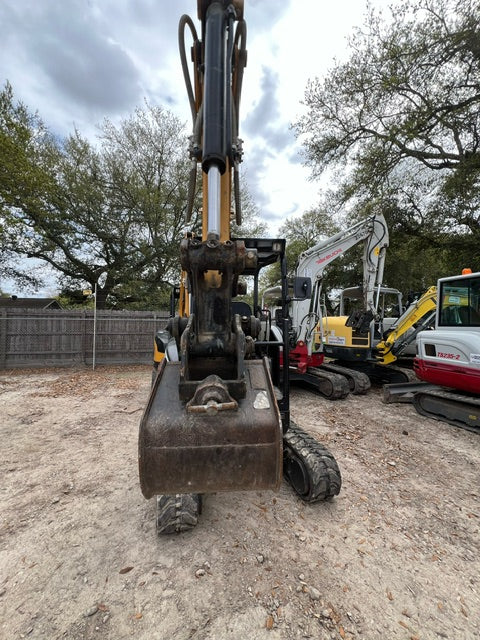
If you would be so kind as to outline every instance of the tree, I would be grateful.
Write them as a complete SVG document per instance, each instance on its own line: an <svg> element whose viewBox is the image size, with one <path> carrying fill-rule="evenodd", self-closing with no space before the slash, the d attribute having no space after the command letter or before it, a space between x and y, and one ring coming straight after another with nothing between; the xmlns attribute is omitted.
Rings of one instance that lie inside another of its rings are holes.
<svg viewBox="0 0 480 640"><path fill-rule="evenodd" d="M72 289L85 288L86 282L92 290L103 272L107 274L104 286L97 286L97 307L104 306L107 297L121 305L134 296L150 306L159 306L167 294L167 289L179 270L179 242L184 233L184 219L189 170L183 126L175 116L159 108L137 109L134 115L116 127L108 121L104 123L98 150L77 132L62 141L55 140L45 129L37 117L32 117L23 106L14 104L11 88L7 86L2 94L2 119L0 197L4 237L13 254L43 260L59 274L61 284ZM197 207L192 222L196 223Z"/></svg>
<svg viewBox="0 0 480 640"><path fill-rule="evenodd" d="M8 81L0 94L0 277L11 280L21 286L37 287L40 282L32 270L23 270L16 252L16 239L24 230L17 217L19 202L24 202L27 208L35 209L39 206L40 194L48 190L51 186L50 176L43 170L39 152L47 136L46 130L38 114L31 114L22 103L13 104L13 90Z"/></svg>
<svg viewBox="0 0 480 640"><path fill-rule="evenodd" d="M478 35L480 28L480 3L476 0L407 0L392 9L391 22L385 22L373 9L369 12L364 30L357 29L350 41L351 57L346 63L337 63L324 80L315 79L310 82L305 93L306 115L295 124L297 133L303 137L308 161L316 178L327 168L337 170L342 177L335 192L336 205L346 205L352 213L361 216L379 209L386 217L391 233L391 247L403 251L409 246L410 261L419 252L438 255L441 271L433 269L431 276L444 275L467 265L480 242L480 49Z"/></svg>
<svg viewBox="0 0 480 640"><path fill-rule="evenodd" d="M26 268L14 271L14 257L35 258L49 265L57 275L64 296L75 299L75 292L86 288L97 289L97 307L109 306L137 308L157 308L167 306L171 287L178 279L180 271L179 244L186 231L185 216L190 167L182 124L172 113L147 105L116 126L108 120L103 123L97 147L76 131L65 140L55 139L46 129L37 114L32 116L22 104L14 104L12 88L8 84L0 96L1 121L0 154L0 227L4 257L3 276L14 274L18 281L23 277L38 285ZM256 208L243 184L243 224L239 229L234 224L233 233L239 236L264 234L264 226L258 221ZM200 199L197 193L193 215L188 228L193 231L198 227ZM97 281L104 272L107 277L101 287Z"/></svg>
<svg viewBox="0 0 480 640"><path fill-rule="evenodd" d="M264 237L267 231L267 227L266 223L262 222L259 217L259 210L248 189L248 186L243 176L240 177L240 194L241 204L242 222L239 227L233 218L231 224L231 236L239 238L256 237Z"/></svg>

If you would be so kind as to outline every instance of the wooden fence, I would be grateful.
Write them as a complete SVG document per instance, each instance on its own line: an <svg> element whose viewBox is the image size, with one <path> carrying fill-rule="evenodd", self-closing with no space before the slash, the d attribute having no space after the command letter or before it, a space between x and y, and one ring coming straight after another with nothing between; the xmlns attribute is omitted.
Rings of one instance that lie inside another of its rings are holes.
<svg viewBox="0 0 480 640"><path fill-rule="evenodd" d="M95 322L93 310L81 311L17 309L0 309L0 369L20 367L68 366L80 364L92 365L94 358L96 364L136 364L151 363L153 356L153 340L156 330L165 327L168 320L168 312L102 311L97 310Z"/></svg>

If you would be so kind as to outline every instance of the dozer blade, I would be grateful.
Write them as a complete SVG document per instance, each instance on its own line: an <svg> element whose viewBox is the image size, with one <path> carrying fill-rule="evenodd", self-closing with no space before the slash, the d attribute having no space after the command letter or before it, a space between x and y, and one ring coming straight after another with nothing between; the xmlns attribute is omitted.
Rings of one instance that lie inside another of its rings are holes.
<svg viewBox="0 0 480 640"><path fill-rule="evenodd" d="M158 494L207 493L223 491L278 489L282 480L282 462L283 452L281 418L275 398L266 360L245 361L247 394L238 403L238 408L218 411L212 415L196 407L191 410L179 398L180 363L163 360L157 376L140 426L139 439L139 467L141 490L146 499Z"/></svg>

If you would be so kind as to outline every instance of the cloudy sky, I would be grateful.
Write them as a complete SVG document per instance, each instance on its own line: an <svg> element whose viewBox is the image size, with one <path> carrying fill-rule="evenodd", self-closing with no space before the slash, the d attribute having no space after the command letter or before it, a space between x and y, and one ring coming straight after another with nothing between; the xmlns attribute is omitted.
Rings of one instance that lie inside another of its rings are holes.
<svg viewBox="0 0 480 640"><path fill-rule="evenodd" d="M3 85L8 78L15 96L39 114L51 130L64 137L76 128L84 135L94 138L97 126L105 117L117 123L146 101L169 108L190 126L190 114L178 55L177 28L180 16L187 12L196 22L197 0L0 0L0 40L3 46L0 61L0 79ZM309 171L301 165L300 148L289 125L303 112L301 102L308 79L325 74L335 59L344 59L347 54L347 39L355 26L362 26L368 0L343 0L335 2L318 0L245 0L248 59L242 94L240 135L244 140L244 159L242 170L264 220L273 235L286 217L299 215L316 202L319 185L309 182ZM376 0L375 5L387 9L388 0Z"/></svg>

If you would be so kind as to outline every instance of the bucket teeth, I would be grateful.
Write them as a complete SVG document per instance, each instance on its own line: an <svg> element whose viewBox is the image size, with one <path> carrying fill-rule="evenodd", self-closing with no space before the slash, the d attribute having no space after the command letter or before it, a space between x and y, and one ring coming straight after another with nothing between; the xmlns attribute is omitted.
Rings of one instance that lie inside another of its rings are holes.
<svg viewBox="0 0 480 640"><path fill-rule="evenodd" d="M155 498L157 503L156 526L157 534L166 534L181 533L192 529L196 526L202 506L202 496L197 494L176 494L174 495L159 495Z"/></svg>

